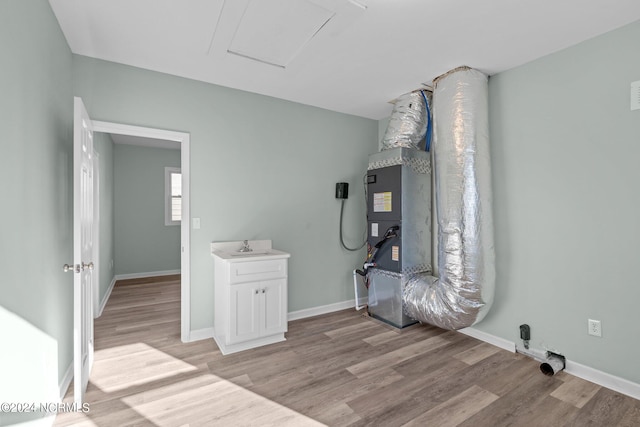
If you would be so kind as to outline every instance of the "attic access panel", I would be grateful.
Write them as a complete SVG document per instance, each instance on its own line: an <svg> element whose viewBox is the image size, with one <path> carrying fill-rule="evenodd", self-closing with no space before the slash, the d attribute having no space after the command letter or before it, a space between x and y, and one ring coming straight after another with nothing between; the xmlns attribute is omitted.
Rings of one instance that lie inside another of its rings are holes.
<svg viewBox="0 0 640 427"><path fill-rule="evenodd" d="M307 0L250 0L227 51L234 54L265 63L285 68L304 47L336 13Z"/></svg>

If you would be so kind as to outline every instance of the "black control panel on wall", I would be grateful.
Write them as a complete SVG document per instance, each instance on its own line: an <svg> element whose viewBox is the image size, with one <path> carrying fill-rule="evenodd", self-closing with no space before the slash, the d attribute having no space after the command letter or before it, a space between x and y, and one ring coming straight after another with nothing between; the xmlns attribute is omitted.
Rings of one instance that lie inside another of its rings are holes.
<svg viewBox="0 0 640 427"><path fill-rule="evenodd" d="M335 197L338 199L347 199L348 197L348 188L349 184L345 182L338 182L336 184Z"/></svg>

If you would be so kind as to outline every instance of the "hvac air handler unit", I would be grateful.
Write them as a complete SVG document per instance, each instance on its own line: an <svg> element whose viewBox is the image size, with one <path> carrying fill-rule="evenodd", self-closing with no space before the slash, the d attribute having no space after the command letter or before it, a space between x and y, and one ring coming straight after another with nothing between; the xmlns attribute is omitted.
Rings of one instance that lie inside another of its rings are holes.
<svg viewBox="0 0 640 427"><path fill-rule="evenodd" d="M408 275L421 272L431 272L431 179L430 156L428 152L399 147L370 155L367 176L368 264L375 264L375 268L367 268L369 291L369 314L378 319L400 328L417 322L403 313L402 294L404 283Z"/></svg>
<svg viewBox="0 0 640 427"><path fill-rule="evenodd" d="M360 274L368 290L368 309L371 316L397 327L402 328L418 321L453 330L468 327L482 320L492 305L495 283L495 273L488 128L488 80L485 74L467 67L459 67L434 80L433 102L434 120L433 132L434 144L431 150L431 94L421 90L404 95L396 101L382 145L382 151L370 156L367 177L367 202L368 250L363 269L354 271L354 289Z"/></svg>

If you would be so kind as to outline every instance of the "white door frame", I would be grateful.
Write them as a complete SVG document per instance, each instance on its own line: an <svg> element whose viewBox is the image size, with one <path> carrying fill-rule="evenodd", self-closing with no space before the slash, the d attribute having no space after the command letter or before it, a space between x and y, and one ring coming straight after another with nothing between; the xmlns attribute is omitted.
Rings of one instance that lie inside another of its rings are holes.
<svg viewBox="0 0 640 427"><path fill-rule="evenodd" d="M191 306L190 299L190 195L190 133L165 130L92 120L94 132L98 132L173 141L180 143L182 184L182 208L181 235L181 341L186 342L190 341L190 310Z"/></svg>
<svg viewBox="0 0 640 427"><path fill-rule="evenodd" d="M100 255L100 187L102 184L99 179L100 171L100 155L94 145L93 150L93 180L94 184L93 189L94 206L93 219L93 258L94 262L93 279L93 315L96 319L100 314L100 304L99 300L100 296L100 270L101 268Z"/></svg>

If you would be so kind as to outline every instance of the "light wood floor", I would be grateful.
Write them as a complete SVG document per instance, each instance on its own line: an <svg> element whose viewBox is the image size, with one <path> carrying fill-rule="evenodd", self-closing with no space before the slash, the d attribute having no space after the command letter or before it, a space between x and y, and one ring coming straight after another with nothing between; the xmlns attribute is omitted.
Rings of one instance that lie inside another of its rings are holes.
<svg viewBox="0 0 640 427"><path fill-rule="evenodd" d="M59 414L55 425L120 426L357 426L558 426L640 426L640 401L633 399L562 372L553 377L543 376L536 361L497 348L459 333L428 326L415 326L398 331L351 310L290 322L286 342L225 356L221 355L212 339L185 344L180 341L179 276L138 281L132 280L117 283L102 316L95 323L95 361L86 397L91 412ZM73 390L69 390L65 401L72 401Z"/></svg>

